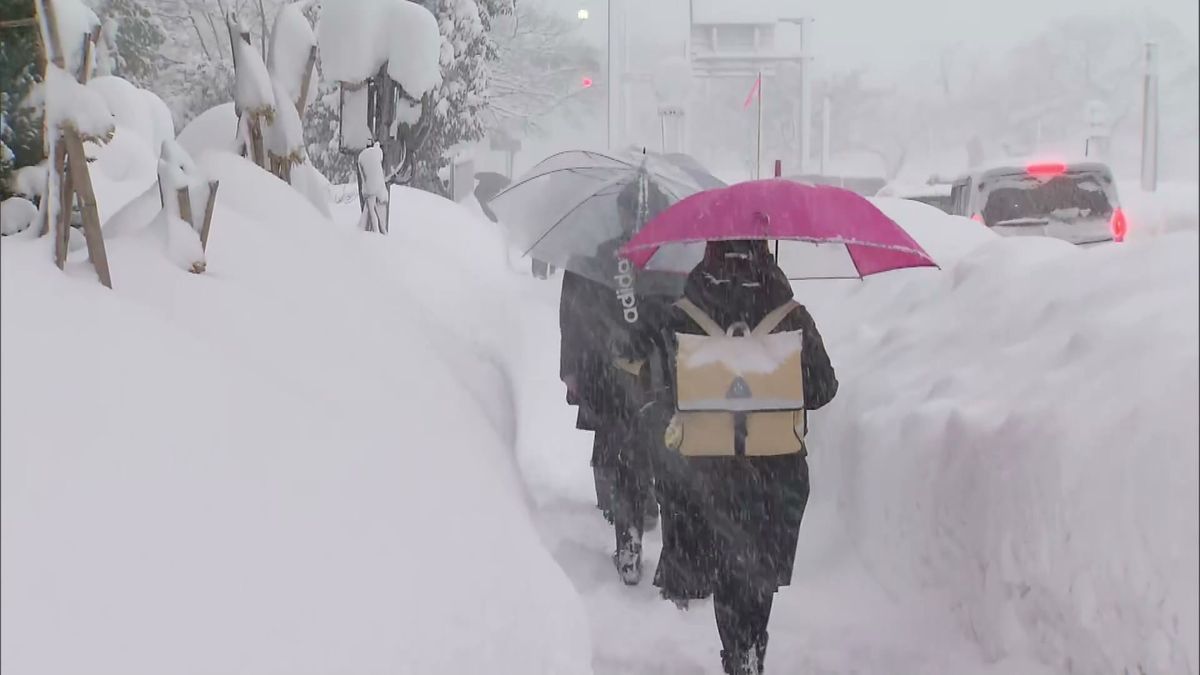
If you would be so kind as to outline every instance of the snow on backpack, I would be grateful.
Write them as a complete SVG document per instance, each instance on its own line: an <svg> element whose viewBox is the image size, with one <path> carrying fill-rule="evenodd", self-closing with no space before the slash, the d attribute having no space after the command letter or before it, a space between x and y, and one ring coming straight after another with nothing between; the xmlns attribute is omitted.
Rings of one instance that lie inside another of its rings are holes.
<svg viewBox="0 0 1200 675"><path fill-rule="evenodd" d="M803 336L801 331L772 332L799 305L792 300L772 311L753 329L740 321L725 330L692 302L684 297L676 303L706 334L700 335L678 333L673 375L676 395L676 412L666 432L666 445L687 456L759 456L792 454L804 451L805 411L802 359Z"/></svg>

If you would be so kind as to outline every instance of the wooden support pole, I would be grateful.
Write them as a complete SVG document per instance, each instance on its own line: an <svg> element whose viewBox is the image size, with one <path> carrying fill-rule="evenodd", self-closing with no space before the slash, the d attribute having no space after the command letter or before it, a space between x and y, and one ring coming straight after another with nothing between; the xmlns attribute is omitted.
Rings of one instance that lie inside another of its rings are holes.
<svg viewBox="0 0 1200 675"><path fill-rule="evenodd" d="M69 247L70 221L74 197L70 171L66 171L66 145L60 141L56 146L55 156L52 170L60 177L58 198L60 206L58 217L54 225L54 250L55 262L60 270L64 269Z"/></svg>
<svg viewBox="0 0 1200 675"><path fill-rule="evenodd" d="M90 78L91 73L93 69L95 56L95 47L100 36L101 26L96 26L91 34L85 35L82 50L83 57L81 61L80 71L76 74L77 80L81 83L86 84Z"/></svg>
<svg viewBox="0 0 1200 675"><path fill-rule="evenodd" d="M192 212L190 196L190 189L186 186L178 189L178 202L180 215L180 219L187 223L191 227L195 227L192 216Z"/></svg>
<svg viewBox="0 0 1200 675"><path fill-rule="evenodd" d="M64 129L61 141L66 144L66 153L69 170L73 177L72 181L79 196L83 223L83 229L90 259L101 283L111 289L112 283L99 218L95 193L87 168L87 163L82 140L77 131L69 127Z"/></svg>
<svg viewBox="0 0 1200 675"><path fill-rule="evenodd" d="M203 218L204 218L200 233L200 237L202 250L206 250L213 215L215 206L217 192L220 182L215 180L208 183L209 191Z"/></svg>
<svg viewBox="0 0 1200 675"><path fill-rule="evenodd" d="M251 140L251 145L252 161L261 167L269 170L269 164L267 160L264 143L261 121L262 117L249 111L249 125Z"/></svg>
<svg viewBox="0 0 1200 675"><path fill-rule="evenodd" d="M37 26L37 21L36 17L29 17L29 18L9 20L4 20L0 21L0 29Z"/></svg>
<svg viewBox="0 0 1200 675"><path fill-rule="evenodd" d="M48 42L48 60L60 68L65 68L65 60L57 27L57 16L53 0L39 0L42 19L45 23Z"/></svg>
<svg viewBox="0 0 1200 675"><path fill-rule="evenodd" d="M305 67L299 98L296 102L297 111L300 117L303 118L307 103L311 83L315 75L315 69L317 57L317 47L314 45L311 49Z"/></svg>

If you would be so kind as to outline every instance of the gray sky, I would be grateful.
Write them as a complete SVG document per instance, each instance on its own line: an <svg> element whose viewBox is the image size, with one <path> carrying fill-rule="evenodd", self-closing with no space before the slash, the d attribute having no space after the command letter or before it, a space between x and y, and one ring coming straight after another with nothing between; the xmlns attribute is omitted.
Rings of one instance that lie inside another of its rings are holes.
<svg viewBox="0 0 1200 675"><path fill-rule="evenodd" d="M785 13L814 17L813 52L821 67L837 70L863 66L880 73L900 72L916 61L933 57L942 46L964 42L983 51L1003 50L1033 36L1047 21L1079 14L1153 12L1175 23L1194 44L1198 42L1198 0L726 0L741 5L754 2L774 5ZM624 0L633 13L632 31L645 39L682 42L687 30L687 0ZM588 37L602 44L604 37L604 8L607 0L540 0L543 4L573 16L581 6L590 9L594 20L587 27Z"/></svg>

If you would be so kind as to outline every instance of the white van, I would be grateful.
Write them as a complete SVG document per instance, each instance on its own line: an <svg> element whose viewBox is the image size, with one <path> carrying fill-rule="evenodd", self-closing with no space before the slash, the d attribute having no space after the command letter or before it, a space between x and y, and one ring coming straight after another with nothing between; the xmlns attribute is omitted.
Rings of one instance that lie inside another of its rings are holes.
<svg viewBox="0 0 1200 675"><path fill-rule="evenodd" d="M1127 230L1126 216L1120 206L1112 173L1107 165L1097 162L1066 163L1040 162L1019 166L1002 166L976 171L960 177L953 182L951 192L951 213L971 218L1004 235L1038 235L1059 238L1079 245L1123 240Z"/></svg>

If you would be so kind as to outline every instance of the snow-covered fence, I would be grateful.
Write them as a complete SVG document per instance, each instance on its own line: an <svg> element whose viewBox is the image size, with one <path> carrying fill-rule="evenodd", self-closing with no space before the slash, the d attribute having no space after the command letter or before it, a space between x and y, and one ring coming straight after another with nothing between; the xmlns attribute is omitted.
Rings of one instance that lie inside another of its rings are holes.
<svg viewBox="0 0 1200 675"><path fill-rule="evenodd" d="M97 16L79 0L37 0L36 8L41 31L45 68L41 94L45 110L44 120L48 155L51 159L41 202L43 235L53 227L55 264L61 269L65 268L69 244L72 214L77 198L89 258L101 283L108 287L112 286L95 193L83 144L85 140L99 144L110 141L115 131L112 116L102 98L84 85L91 73L100 26ZM67 50L64 45L81 45Z"/></svg>
<svg viewBox="0 0 1200 675"><path fill-rule="evenodd" d="M202 253L206 250L219 184L218 180L209 180L197 167L188 153L176 141L168 140L163 143L158 166L159 190L163 208L169 218L177 218L190 226L198 236ZM206 262L202 259L191 263L191 271L195 273L205 272ZM204 204L202 212L198 212L196 206Z"/></svg>

